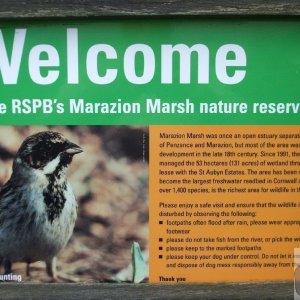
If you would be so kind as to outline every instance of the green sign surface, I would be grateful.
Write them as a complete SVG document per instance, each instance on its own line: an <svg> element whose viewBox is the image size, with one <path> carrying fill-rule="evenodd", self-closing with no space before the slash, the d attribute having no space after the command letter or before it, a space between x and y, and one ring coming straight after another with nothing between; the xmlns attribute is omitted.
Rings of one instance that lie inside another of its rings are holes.
<svg viewBox="0 0 300 300"><path fill-rule="evenodd" d="M22 125L27 124L209 124L300 124L300 24L298 20L211 20L184 20L144 20L131 20L74 21L66 22L49 21L31 22L1 22L0 27L0 124Z"/></svg>

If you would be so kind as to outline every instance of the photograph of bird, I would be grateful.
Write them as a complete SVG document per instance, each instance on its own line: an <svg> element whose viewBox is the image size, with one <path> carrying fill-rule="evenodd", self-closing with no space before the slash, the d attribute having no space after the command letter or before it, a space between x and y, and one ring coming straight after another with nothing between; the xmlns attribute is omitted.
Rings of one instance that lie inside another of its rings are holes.
<svg viewBox="0 0 300 300"><path fill-rule="evenodd" d="M0 190L0 261L6 274L11 272L12 262L27 262L27 275L29 275L29 264L38 261L45 261L47 274L52 278L56 279L56 257L64 248L72 235L77 215L77 202L67 179L67 170L72 161L73 156L83 151L79 146L66 139L60 132L44 131L32 135L26 138L20 147L13 161L12 174L9 180Z"/></svg>

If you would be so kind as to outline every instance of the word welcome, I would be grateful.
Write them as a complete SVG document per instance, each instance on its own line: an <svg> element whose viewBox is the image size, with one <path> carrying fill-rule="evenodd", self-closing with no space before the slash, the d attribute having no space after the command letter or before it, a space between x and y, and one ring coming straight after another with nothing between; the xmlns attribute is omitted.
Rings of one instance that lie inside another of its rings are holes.
<svg viewBox="0 0 300 300"><path fill-rule="evenodd" d="M53 44L38 44L31 47L28 53L28 57L24 57L24 48L26 44L27 29L15 29L12 43L8 43L13 48L7 47L2 31L0 29L0 68L3 84L8 85L18 84L20 69L23 60L28 60L28 72L31 79L37 85L49 85L55 83L61 75L62 69L66 71L66 84L79 84L80 72L85 72L91 83L99 85L106 85L115 81L121 73L125 75L126 80L130 83L138 85L150 83L158 71L161 84L172 84L174 80L173 68L176 64L180 84L191 84L191 74L195 72L198 84L209 84L212 70L210 66L215 64L214 73L220 83L231 85L237 84L243 80L246 74L246 53L240 45L234 44L224 44L217 49L216 53L212 53L207 45L198 43L191 46L184 44L165 44L161 45L159 54L154 51L151 46L142 43L129 45L121 55L114 46L104 43L98 43L89 47L86 53L79 53L78 28L66 28L66 53L60 53ZM79 63L83 56L85 60L85 70L80 70ZM118 70L117 65L113 67L121 58L123 62L122 66L123 70ZM62 65L61 57L67 57L66 65ZM106 67L108 62L111 67ZM160 66L156 65L160 61Z"/></svg>

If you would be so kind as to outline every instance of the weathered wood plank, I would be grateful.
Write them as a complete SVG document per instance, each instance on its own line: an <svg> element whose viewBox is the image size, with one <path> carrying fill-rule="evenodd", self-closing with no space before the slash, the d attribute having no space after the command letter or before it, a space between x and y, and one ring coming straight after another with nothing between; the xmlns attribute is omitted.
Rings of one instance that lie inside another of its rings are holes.
<svg viewBox="0 0 300 300"><path fill-rule="evenodd" d="M117 299L180 299L239 299L293 299L293 282L283 282L279 283L239 284L198 284L176 285L157 285L141 284L137 285L129 284L47 284L22 283L18 284L5 283L1 283L0 288L0 299L7 299L75 299L108 299L112 300Z"/></svg>
<svg viewBox="0 0 300 300"><path fill-rule="evenodd" d="M141 16L226 16L263 15L300 16L300 0L273 0L269 1L257 0L188 0L184 1L180 0L158 0L154 1L138 0L130 0L126 1L120 0L45 0L41 1L33 0L2 0L0 7L0 19L33 18L59 18L74 17L78 18L95 17L130 16L130 17Z"/></svg>

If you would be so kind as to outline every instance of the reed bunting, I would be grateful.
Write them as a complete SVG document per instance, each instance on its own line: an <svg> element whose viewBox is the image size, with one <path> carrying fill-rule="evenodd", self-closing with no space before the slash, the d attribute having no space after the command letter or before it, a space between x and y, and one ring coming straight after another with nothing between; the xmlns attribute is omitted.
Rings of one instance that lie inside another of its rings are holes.
<svg viewBox="0 0 300 300"><path fill-rule="evenodd" d="M29 275L29 264L38 261L45 261L48 275L54 278L56 277L56 256L66 245L72 234L77 214L77 204L71 188L67 181L67 170L75 154L83 152L79 146L69 141L61 134L57 132L45 131L32 135L25 139L17 153L13 163L13 171L10 178L0 191L0 262L4 265L5 273L11 273L12 262L27 262L27 275Z"/></svg>

